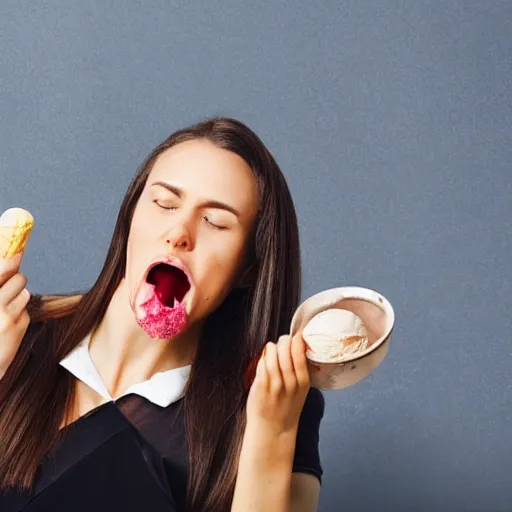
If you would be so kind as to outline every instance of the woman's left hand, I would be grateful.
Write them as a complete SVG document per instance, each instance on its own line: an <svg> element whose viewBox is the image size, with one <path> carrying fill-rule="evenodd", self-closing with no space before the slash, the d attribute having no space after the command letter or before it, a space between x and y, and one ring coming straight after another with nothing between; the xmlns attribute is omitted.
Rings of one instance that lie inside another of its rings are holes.
<svg viewBox="0 0 512 512"><path fill-rule="evenodd" d="M278 511L291 510L292 481L293 463L300 416L310 387L310 383L305 353L307 348L300 334L291 339L289 335L280 337L277 343L267 343L257 363L255 375L252 384L253 365L250 365L246 376L246 385L250 386L246 409L247 423L241 448L232 512L251 510L272 510Z"/></svg>
<svg viewBox="0 0 512 512"><path fill-rule="evenodd" d="M256 367L256 374L249 393L247 404L247 424L277 435L291 433L297 430L300 416L310 385L310 381L306 358L306 346L300 333L291 338L287 335L280 337L277 343L269 342L265 347Z"/></svg>

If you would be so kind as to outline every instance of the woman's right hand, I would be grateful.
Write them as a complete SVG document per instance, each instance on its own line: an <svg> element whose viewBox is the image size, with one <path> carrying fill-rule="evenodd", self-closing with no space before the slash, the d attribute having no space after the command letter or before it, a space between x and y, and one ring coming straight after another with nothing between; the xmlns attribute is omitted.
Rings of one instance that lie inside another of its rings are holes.
<svg viewBox="0 0 512 512"><path fill-rule="evenodd" d="M30 319L27 309L27 305L31 296L26 287L27 279L19 270L23 256L23 252L8 258L0 258L0 378L3 376L14 358L29 325Z"/></svg>

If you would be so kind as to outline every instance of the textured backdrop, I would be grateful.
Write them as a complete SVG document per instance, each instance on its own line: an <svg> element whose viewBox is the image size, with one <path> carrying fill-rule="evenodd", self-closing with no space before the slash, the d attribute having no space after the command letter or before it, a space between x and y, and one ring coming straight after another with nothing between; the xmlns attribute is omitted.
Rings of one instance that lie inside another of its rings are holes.
<svg viewBox="0 0 512 512"><path fill-rule="evenodd" d="M326 393L327 409L321 432L321 451L325 472L320 511L414 510L419 511L512 510L512 325L511 314L512 242L512 1L274 1L103 1L57 0L37 2L0 0L0 210L19 205L32 211L37 222L23 266L33 293L69 291L90 287L102 265L122 196L136 168L151 148L176 129L213 114L236 116L251 126L271 148L289 180L300 218L305 272L305 296L329 287L352 284L373 287L387 296L396 308L397 324L387 360L371 377L346 391Z"/></svg>

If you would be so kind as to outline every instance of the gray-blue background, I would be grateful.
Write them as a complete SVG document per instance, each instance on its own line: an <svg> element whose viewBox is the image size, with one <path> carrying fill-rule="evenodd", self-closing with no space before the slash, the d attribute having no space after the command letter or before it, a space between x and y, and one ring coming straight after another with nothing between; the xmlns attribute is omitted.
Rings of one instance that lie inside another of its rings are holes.
<svg viewBox="0 0 512 512"><path fill-rule="evenodd" d="M512 344L511 340L512 214L512 1L233 1L28 1L0 0L0 210L19 205L32 211L37 221L23 267L33 293L68 291L90 287L101 267L121 199L138 164L156 143L178 128L213 114L230 114L248 123L271 148L289 180L300 218L305 272L305 296L332 286L351 284L373 287L388 296L396 308L397 325L387 360L371 377L346 391L326 393L327 409L321 432L321 451L325 472L321 511L415 510L419 511L512 510Z"/></svg>

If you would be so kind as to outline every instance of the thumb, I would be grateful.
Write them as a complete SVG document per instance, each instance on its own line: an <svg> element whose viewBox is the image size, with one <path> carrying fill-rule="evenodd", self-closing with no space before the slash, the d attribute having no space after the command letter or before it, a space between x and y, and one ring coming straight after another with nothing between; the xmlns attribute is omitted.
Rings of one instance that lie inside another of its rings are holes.
<svg viewBox="0 0 512 512"><path fill-rule="evenodd" d="M23 252L22 252L8 258L0 257L0 287L4 285L6 281L7 281L18 272L21 265L22 260L23 256Z"/></svg>

